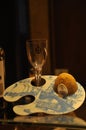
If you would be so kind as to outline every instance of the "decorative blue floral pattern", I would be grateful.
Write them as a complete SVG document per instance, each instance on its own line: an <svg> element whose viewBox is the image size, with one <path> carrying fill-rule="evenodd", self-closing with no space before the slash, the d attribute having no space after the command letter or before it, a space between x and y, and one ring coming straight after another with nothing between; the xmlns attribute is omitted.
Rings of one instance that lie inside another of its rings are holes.
<svg viewBox="0 0 86 130"><path fill-rule="evenodd" d="M75 110L81 106L84 101L85 97L85 93L84 89L81 85L81 84L77 82L78 88L78 89L75 93L70 96L65 97L67 98L62 98L58 96L58 94L54 91L54 87L55 79L58 77L56 76L51 75L47 76L46 75L41 77L46 80L46 82L43 86L39 87L34 87L36 86L31 85L31 81L33 78L34 77L24 79L17 82L8 87L4 92L3 97L6 101L10 102L14 102L19 100L21 98L27 95L31 95L35 97L35 100L32 102L28 104L23 105L17 105L13 107L14 112L19 115L27 115L38 112L43 112L49 114L63 114L71 112Z"/></svg>

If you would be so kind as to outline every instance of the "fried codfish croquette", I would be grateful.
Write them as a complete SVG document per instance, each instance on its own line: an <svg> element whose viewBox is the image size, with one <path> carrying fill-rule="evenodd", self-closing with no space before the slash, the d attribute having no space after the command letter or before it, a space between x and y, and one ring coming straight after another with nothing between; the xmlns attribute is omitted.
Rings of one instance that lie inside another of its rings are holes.
<svg viewBox="0 0 86 130"><path fill-rule="evenodd" d="M55 81L55 90L57 93L61 93L66 95L70 95L75 93L77 91L78 87L77 82L76 84L76 80L71 74L67 73L62 73L58 75Z"/></svg>

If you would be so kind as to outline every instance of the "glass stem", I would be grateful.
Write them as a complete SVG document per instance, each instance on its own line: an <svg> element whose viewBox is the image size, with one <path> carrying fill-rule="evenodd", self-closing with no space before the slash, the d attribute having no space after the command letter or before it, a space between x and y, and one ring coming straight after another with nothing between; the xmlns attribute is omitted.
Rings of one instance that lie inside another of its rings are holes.
<svg viewBox="0 0 86 130"><path fill-rule="evenodd" d="M40 86L41 81L41 77L42 69L36 69L35 72L35 74L36 86Z"/></svg>

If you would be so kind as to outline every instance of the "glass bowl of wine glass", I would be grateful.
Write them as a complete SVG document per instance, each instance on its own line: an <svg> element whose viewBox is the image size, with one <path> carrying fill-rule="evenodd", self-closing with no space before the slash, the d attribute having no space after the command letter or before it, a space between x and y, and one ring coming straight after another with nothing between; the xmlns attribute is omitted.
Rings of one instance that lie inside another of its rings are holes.
<svg viewBox="0 0 86 130"><path fill-rule="evenodd" d="M42 72L42 68L45 63L47 56L47 40L45 39L33 39L29 40L26 40L26 49L28 60L32 66L33 67L35 76L31 83L33 84L31 85L38 86L42 86L45 82L45 81L42 77L41 79Z"/></svg>

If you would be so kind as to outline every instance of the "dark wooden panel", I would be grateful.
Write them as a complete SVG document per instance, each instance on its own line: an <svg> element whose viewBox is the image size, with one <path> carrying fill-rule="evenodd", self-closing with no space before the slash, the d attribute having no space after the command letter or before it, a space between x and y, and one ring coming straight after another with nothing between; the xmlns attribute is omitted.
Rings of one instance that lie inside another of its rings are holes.
<svg viewBox="0 0 86 130"><path fill-rule="evenodd" d="M74 75L77 80L81 83L82 83L82 85L86 86L86 62L85 58L86 52L86 16L86 1L78 0L80 1L64 0L54 0L53 5L52 4L53 8L51 18L53 17L53 23L52 21L53 30L52 28L53 34L52 32L54 40L51 41L54 41L52 46L53 50L55 51L53 57L55 59L54 61L54 65L55 63L53 70L56 68L68 68L70 73ZM52 50L51 48L51 52L52 54Z"/></svg>

